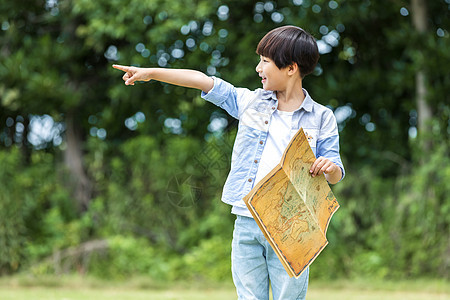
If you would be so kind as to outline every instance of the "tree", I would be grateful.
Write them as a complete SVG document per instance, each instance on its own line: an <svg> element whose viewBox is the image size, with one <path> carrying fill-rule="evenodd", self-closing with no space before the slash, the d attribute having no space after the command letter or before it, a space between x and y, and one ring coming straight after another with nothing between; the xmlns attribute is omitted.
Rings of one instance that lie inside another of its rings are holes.
<svg viewBox="0 0 450 300"><path fill-rule="evenodd" d="M321 54L320 63L313 74L306 77L304 85L316 101L332 108L339 122L342 154L349 176L374 179L344 189L342 194L350 199L348 207L360 207L349 212L349 219L365 233L386 216L382 209L393 206L388 196L397 194L393 182L405 177L418 160L417 156L448 155L448 132L450 81L447 68L450 57L448 1L421 1L379 0L335 0L252 1L181 1L137 0L127 1L90 0L28 1L19 0L0 3L1 40L0 82L0 150L6 153L19 146L25 167L34 167L33 154L48 152L55 170L64 164L71 173L70 180L56 172L59 181L71 186L73 198L78 208L77 216L88 216L103 229L88 228L88 237L113 230L147 237L153 244L166 243L179 252L185 252L202 238L209 238L217 221L218 208L211 203L211 198L217 198L227 171L196 160L196 155L212 148L219 157L230 156L236 122L220 109L201 100L197 91L154 82L128 87L123 85L120 72L111 68L111 63L195 69L221 77L239 87L257 88L261 86L254 70L259 57L254 51L259 40L269 29L286 24L293 24L304 28L316 36ZM179 173L192 175L193 185L210 190L200 195L193 210L178 209L176 215L168 215L172 208L167 190ZM32 140L37 123L51 120L50 132L56 132L40 140ZM430 141L428 151L416 151L416 132ZM45 197L37 215L47 214L55 204ZM359 206L360 198L365 192L381 199ZM438 190L433 191L438 208L446 191L439 182ZM361 234L357 241L365 242ZM386 187L381 193L377 186Z"/></svg>
<svg viewBox="0 0 450 300"><path fill-rule="evenodd" d="M416 74L416 79L415 83L416 87L416 96L418 116L418 123L419 131L424 133L429 131L430 127L430 121L432 117L431 107L427 102L427 88L425 80L425 75L423 69L419 69ZM428 26L427 19L428 17L426 1L420 0L412 0L411 3L412 15L412 19L414 27L420 35L424 35L428 30Z"/></svg>

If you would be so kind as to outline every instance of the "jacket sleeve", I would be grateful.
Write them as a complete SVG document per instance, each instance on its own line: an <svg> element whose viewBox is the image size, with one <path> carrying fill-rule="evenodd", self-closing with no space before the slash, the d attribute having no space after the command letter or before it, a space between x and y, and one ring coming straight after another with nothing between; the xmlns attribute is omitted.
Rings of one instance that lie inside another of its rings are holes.
<svg viewBox="0 0 450 300"><path fill-rule="evenodd" d="M242 88L236 88L231 84L223 80L216 77L212 77L214 80L214 86L208 93L202 92L201 97L206 100L218 106L227 111L228 114L237 119L238 119L242 111L246 105L247 100L246 94L250 92L248 89Z"/></svg>
<svg viewBox="0 0 450 300"><path fill-rule="evenodd" d="M321 127L319 136L317 142L317 157L323 156L323 157L327 158L341 168L342 174L341 181L345 175L345 170L340 156L339 149L339 136L337 124L336 119L332 111L327 112L329 113L324 114Z"/></svg>

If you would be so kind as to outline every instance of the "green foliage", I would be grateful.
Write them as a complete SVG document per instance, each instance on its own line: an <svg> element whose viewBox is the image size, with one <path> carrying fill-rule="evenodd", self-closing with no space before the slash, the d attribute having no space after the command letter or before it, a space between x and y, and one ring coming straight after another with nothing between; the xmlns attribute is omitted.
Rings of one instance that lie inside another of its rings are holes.
<svg viewBox="0 0 450 300"><path fill-rule="evenodd" d="M442 0L428 2L428 32L419 35L411 24L411 11L407 2L346 0L342 1L209 1L101 0L17 1L0 3L1 40L0 86L0 274L31 270L41 274L58 271L50 261L54 254L96 239L108 240L108 250L91 253L87 270L74 263L67 271L88 272L100 277L123 278L138 274L164 279L205 278L220 280L229 277L229 243L234 222L228 206L220 203L221 190L228 171L236 123L220 109L200 99L199 92L154 82L127 87L120 80L121 73L111 68L111 63L196 69L221 77L237 86L260 88L254 68L258 58L254 51L259 40L269 29L285 24L295 24L311 32L326 48L314 73L305 79L304 84L314 99L338 112L345 107L351 112L339 122L342 154L347 171L347 178L334 188L341 207L332 220L328 234L330 244L312 265L312 276L322 278L371 276L376 278L432 276L449 277L448 251L450 158L448 137L450 110L448 100L450 85L447 67L450 58L449 19L448 3ZM45 114L65 125L65 141L59 145L47 140L43 150L37 150L28 137L32 116ZM415 76L418 70L425 71L427 83L427 101L433 113L430 132L420 132L417 139L409 137L408 131L417 127ZM81 165L88 181L90 202L81 207L66 166L72 158L67 155L69 137L77 140ZM226 118L227 128L213 132L207 126L216 118ZM431 141L428 154L418 150L425 139ZM146 119L137 122L137 111ZM99 129L104 129L104 136L97 135ZM131 120L136 126L125 125Z"/></svg>
<svg viewBox="0 0 450 300"><path fill-rule="evenodd" d="M0 252L0 273L9 273L43 255L49 255L55 249L79 243L83 236L82 231L71 222L75 216L69 195L62 186L57 183L55 170L53 166L53 156L43 152L37 152L32 155L31 166L23 165L22 156L17 148L8 151L0 151L0 191Z"/></svg>
<svg viewBox="0 0 450 300"><path fill-rule="evenodd" d="M121 236L113 236L108 239L108 250L95 253L89 258L91 259L88 272L93 275L103 278L125 279L137 274L148 275L157 278L164 275L165 271L163 267L164 261L167 257L157 249L151 247L147 240L143 238L137 238Z"/></svg>
<svg viewBox="0 0 450 300"><path fill-rule="evenodd" d="M214 238L202 240L198 246L193 248L191 251L183 256L183 261L184 265L179 269L179 279L197 279L221 281L231 278L231 269L230 265L231 253L231 242L229 237L214 236Z"/></svg>
<svg viewBox="0 0 450 300"><path fill-rule="evenodd" d="M401 187L405 192L397 194L398 200L396 207L397 214L389 228L391 236L395 237L391 242L397 251L396 255L403 259L394 259L390 257L386 259L388 264L398 268L398 276L405 270L409 276L416 276L436 272L447 278L450 270L450 264L447 259L450 242L450 238L446 232L450 226L449 210L450 188L449 184L450 162L449 149L442 143L431 156L424 158L422 166L412 168L412 175ZM390 223L383 223L385 226Z"/></svg>
<svg viewBox="0 0 450 300"><path fill-rule="evenodd" d="M450 225L449 212L450 188L448 184L450 168L448 148L443 144L429 157L423 158L422 165L409 165L405 170L403 175L394 179L377 177L368 169L350 173L343 183L335 187L335 193L340 201L341 207L333 218L328 233L330 244L324 252L312 266L312 275L325 278L333 274L349 275L353 277L364 276L379 278L396 278L430 276L436 274L448 278L450 267L447 257L450 241L447 233Z"/></svg>
<svg viewBox="0 0 450 300"><path fill-rule="evenodd" d="M138 275L151 277L155 280L191 280L198 279L214 281L218 281L230 278L230 258L231 248L229 240L223 238L219 236L208 239L202 240L198 246L194 247L188 252L182 255L177 255L168 249L152 246L146 239L120 236L115 236L108 239L108 247L107 251L95 253L90 256L89 274L102 278L117 279L123 280Z"/></svg>
<svg viewBox="0 0 450 300"><path fill-rule="evenodd" d="M13 185L5 184L13 180L13 173L20 164L20 157L16 151L12 151L8 156L3 150L0 154L0 165L2 166L0 176L1 193L0 194L0 273L17 270L23 256L22 249L25 239L23 234L25 230L24 213L21 208L23 205L24 200L21 196L19 190L11 189ZM23 179L20 183L24 183Z"/></svg>

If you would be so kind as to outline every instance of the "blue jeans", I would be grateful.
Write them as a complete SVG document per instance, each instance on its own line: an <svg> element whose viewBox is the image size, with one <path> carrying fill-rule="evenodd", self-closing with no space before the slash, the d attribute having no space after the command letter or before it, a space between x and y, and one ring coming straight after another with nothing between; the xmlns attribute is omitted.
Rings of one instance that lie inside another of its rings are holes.
<svg viewBox="0 0 450 300"><path fill-rule="evenodd" d="M308 285L309 269L306 269L298 279L289 276L273 250L256 223L254 219L238 215L236 220L233 234L232 249L232 273L239 300L269 300L269 281L271 285L274 300L286 300L305 299Z"/></svg>

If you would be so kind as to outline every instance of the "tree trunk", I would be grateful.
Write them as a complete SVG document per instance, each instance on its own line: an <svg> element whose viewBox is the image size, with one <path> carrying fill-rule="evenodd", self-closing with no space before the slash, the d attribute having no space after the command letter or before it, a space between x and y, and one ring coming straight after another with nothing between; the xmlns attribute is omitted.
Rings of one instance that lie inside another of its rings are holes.
<svg viewBox="0 0 450 300"><path fill-rule="evenodd" d="M23 121L24 129L22 133L22 138L21 151L24 162L27 166L31 165L31 146L28 140L28 136L30 124L30 120L28 116L26 116Z"/></svg>
<svg viewBox="0 0 450 300"><path fill-rule="evenodd" d="M418 134L424 138L424 151L429 152L431 147L431 142L427 136L431 131L430 121L432 117L432 110L427 101L427 96L428 92L426 84L426 77L423 68L421 68L417 71L415 80L416 86L416 102L418 117ZM427 19L428 12L427 11L426 0L411 0L412 7L412 19L414 27L420 35L424 36L428 30Z"/></svg>
<svg viewBox="0 0 450 300"><path fill-rule="evenodd" d="M78 206L82 212L87 209L91 197L92 189L92 184L84 169L83 163L82 140L80 129L78 126L78 120L76 120L76 115L74 111L69 111L66 116L66 139L67 147L64 153L64 160L69 171L71 182L73 185L74 196L78 203Z"/></svg>

